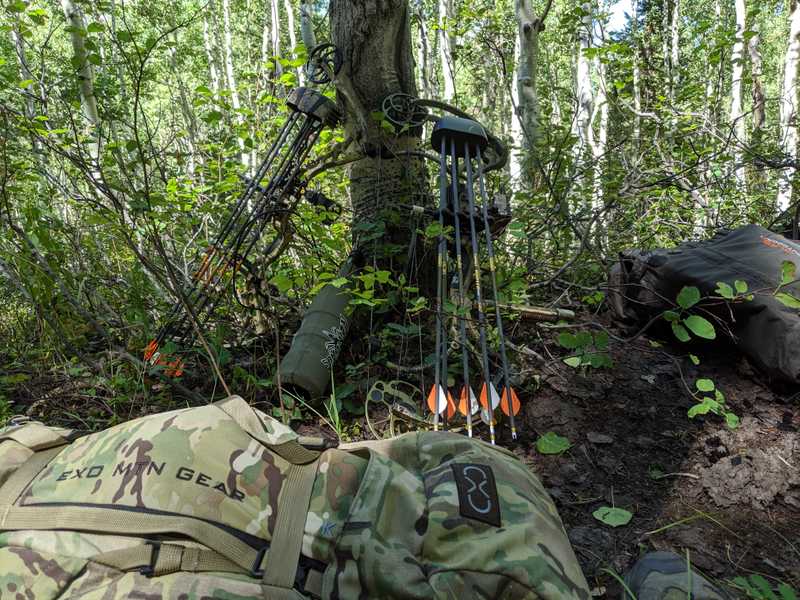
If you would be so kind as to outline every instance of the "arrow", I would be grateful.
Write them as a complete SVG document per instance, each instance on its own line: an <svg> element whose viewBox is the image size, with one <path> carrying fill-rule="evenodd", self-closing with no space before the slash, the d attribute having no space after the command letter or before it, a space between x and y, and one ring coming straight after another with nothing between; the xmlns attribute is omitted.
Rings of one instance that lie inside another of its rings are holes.
<svg viewBox="0 0 800 600"><path fill-rule="evenodd" d="M475 278L477 306L483 377L483 385L481 396L483 398L487 383L491 383L486 334L486 323L484 311L484 304L481 286L481 274L479 260L478 238L476 229L475 218L474 181L472 163L471 165L469 144L464 144L464 162L466 167L467 183L466 189L468 202L470 230L470 237L472 249L474 274ZM494 418L489 418L490 442L494 445L496 441ZM488 399L485 405L481 399L481 403L488 411Z"/></svg>
<svg viewBox="0 0 800 600"><path fill-rule="evenodd" d="M482 212L488 259L493 292L496 322L500 349L504 383L503 397L504 401L503 412L509 417L512 436L512 439L517 439L517 433L514 416L520 411L520 402L510 383L506 347L498 296L493 244L487 208L488 200L486 192L480 147L477 147L477 165L482 205Z"/></svg>
<svg viewBox="0 0 800 600"><path fill-rule="evenodd" d="M463 313L465 295L464 291L463 280L462 244L460 222L460 203L458 185L457 160L455 144L455 140L451 140L451 193L453 201L456 256L456 274L458 282L458 312L459 332L461 340L461 347L463 378L464 386L469 386L469 360L467 350L467 337L465 319ZM468 409L465 413L468 437L473 437L472 414Z"/></svg>
<svg viewBox="0 0 800 600"><path fill-rule="evenodd" d="M444 234L444 211L446 207L447 182L446 175L445 141L443 137L441 143L439 188L440 186L439 225L439 232L437 254L437 276L436 317L435 368L434 385L430 392L428 405L434 414L434 432L439 430L439 411L435 400L436 390L441 390L442 362L444 362L444 372L445 382L447 376L446 353L443 349L442 343L445 335L442 316L443 290L444 286L446 251L446 242ZM434 398L432 406L431 400L432 396Z"/></svg>

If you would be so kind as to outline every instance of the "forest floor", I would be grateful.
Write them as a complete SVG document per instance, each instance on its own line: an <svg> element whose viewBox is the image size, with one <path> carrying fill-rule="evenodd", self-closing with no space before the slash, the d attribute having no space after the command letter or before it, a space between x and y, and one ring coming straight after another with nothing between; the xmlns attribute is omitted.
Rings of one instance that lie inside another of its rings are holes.
<svg viewBox="0 0 800 600"><path fill-rule="evenodd" d="M619 587L603 569L625 572L646 550L670 550L689 557L691 563L711 577L724 580L756 573L800 587L800 404L789 394L783 395L767 387L734 348L719 344L694 351L702 356L702 364L696 367L687 359L674 359L671 354L682 349L660 346L644 336L632 342L610 346L614 367L582 374L558 361L549 363L542 376L541 385L525 405L523 437L513 449L537 473L554 499L590 585L617 599ZM712 379L725 394L728 408L741 417L741 427L731 431L720 417L688 419L687 411L694 403L684 384L700 377ZM535 451L536 434L553 431L571 440L573 446L561 456L542 455ZM591 514L602 505L621 507L634 513L630 524L612 529L596 520Z"/></svg>
<svg viewBox="0 0 800 600"><path fill-rule="evenodd" d="M795 396L770 389L734 348L720 343L691 350L701 356L702 364L695 367L684 355L687 348L660 344L645 336L609 346L613 367L580 371L563 364L564 350L555 341L557 331L522 322L510 335L518 349L512 362L528 385L518 389L524 405L518 419L519 439L512 442L507 426L499 426L499 443L510 448L537 473L554 500L588 581L598 597L619 598L620 587L605 569L623 573L647 550L664 549L687 555L693 565L718 581L758 573L774 582L782 581L800 589L800 404ZM16 388L14 410L48 422L83 429L95 428L114 410L119 421L175 407L161 404L156 397L123 410L87 393L78 376L44 374L26 377ZM685 385L700 377L711 379L726 396L728 408L741 417L740 427L730 430L722 418L712 415L689 420L687 412L694 402ZM537 438L550 430L569 439L572 447L560 455L541 455L536 449ZM612 528L595 519L592 513L602 505L624 508L634 514L628 525ZM348 421L349 441L370 436L364 418ZM300 433L324 432L316 422L300 425ZM482 425L475 434L488 439ZM624 335L605 322L612 334Z"/></svg>

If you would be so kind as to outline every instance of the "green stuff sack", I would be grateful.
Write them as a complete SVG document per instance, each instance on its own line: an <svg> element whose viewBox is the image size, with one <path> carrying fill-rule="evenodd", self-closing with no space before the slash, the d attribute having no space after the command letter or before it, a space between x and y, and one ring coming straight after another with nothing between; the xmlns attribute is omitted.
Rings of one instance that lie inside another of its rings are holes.
<svg viewBox="0 0 800 600"><path fill-rule="evenodd" d="M233 396L216 404L145 417L75 440L72 432L27 422L0 429L0 597L42 600L54 598L287 599L431 598L589 599L589 592L554 506L537 479L510 453L458 435L438 432L413 433L389 440L328 448L319 440L307 440Z"/></svg>

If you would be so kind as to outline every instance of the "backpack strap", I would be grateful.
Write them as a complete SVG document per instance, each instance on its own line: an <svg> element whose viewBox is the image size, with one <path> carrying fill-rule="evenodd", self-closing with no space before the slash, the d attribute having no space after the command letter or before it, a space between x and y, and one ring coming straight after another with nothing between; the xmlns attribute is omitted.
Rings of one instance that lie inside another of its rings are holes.
<svg viewBox="0 0 800 600"><path fill-rule="evenodd" d="M203 572L222 572L248 574L248 570L227 559L216 552L200 548L157 542L149 542L143 545L116 550L93 556L90 560L122 571L127 571L139 569L141 573L150 576L159 576L181 571L194 573Z"/></svg>
<svg viewBox="0 0 800 600"><path fill-rule="evenodd" d="M315 462L310 464L293 466L290 470L286 481L277 523L274 532L263 575L263 583L274 594L266 596L271 600L278 589L289 590L293 588L300 558L305 525L318 464Z"/></svg>
<svg viewBox="0 0 800 600"><path fill-rule="evenodd" d="M52 447L34 453L11 474L5 483L0 489L0 507L14 504L28 485L64 448L64 444L67 444L66 439L61 446Z"/></svg>
<svg viewBox="0 0 800 600"><path fill-rule="evenodd" d="M296 438L277 444L269 436L263 422L256 412L240 396L231 396L214 404L224 412L246 432L252 437L293 465L302 465L314 462L320 457L320 451L310 449L300 443Z"/></svg>

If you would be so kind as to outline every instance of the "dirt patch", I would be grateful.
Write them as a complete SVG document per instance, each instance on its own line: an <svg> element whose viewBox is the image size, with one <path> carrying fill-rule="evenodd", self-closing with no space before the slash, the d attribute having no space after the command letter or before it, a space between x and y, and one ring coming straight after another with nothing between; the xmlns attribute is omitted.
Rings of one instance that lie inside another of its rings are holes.
<svg viewBox="0 0 800 600"><path fill-rule="evenodd" d="M537 472L554 499L590 585L614 598L619 588L604 569L624 572L646 550L665 549L689 555L693 563L712 577L724 579L756 572L800 587L800 407L787 395L779 395L763 385L734 351L722 347L701 354L701 366L669 356L674 349L653 347L649 339L641 338L632 343L611 345L614 367L581 374L558 361L549 361L539 390L530 394L524 408L524 434L513 450ZM731 431L718 416L689 419L686 411L694 404L685 387L699 377L711 378L725 394L730 409L741 417L741 427ZM573 446L562 456L543 456L535 451L535 437L550 430L570 439ZM591 513L604 504L628 509L635 515L628 525L613 529L595 520Z"/></svg>

